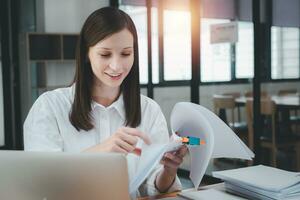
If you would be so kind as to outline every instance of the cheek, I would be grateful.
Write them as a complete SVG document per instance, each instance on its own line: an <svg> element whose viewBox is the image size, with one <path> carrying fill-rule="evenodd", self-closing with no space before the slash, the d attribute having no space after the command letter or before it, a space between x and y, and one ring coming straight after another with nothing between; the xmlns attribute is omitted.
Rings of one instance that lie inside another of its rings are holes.
<svg viewBox="0 0 300 200"><path fill-rule="evenodd" d="M134 58L133 57L127 60L125 65L126 71L130 72L128 71L130 71L132 67L134 62Z"/></svg>
<svg viewBox="0 0 300 200"><path fill-rule="evenodd" d="M106 61L98 58L99 59L94 59L90 61L92 69L94 73L98 73L104 70L107 65L108 65Z"/></svg>

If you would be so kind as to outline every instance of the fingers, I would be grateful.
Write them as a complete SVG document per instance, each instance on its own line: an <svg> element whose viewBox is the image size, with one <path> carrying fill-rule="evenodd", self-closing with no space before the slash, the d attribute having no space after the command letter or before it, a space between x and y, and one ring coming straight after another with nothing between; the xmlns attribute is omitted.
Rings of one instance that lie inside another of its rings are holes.
<svg viewBox="0 0 300 200"><path fill-rule="evenodd" d="M130 135L139 137L140 138L147 144L150 145L151 143L151 141L149 137L144 133L135 128L124 127L120 129L124 130L123 131Z"/></svg>
<svg viewBox="0 0 300 200"><path fill-rule="evenodd" d="M133 151L135 147L136 146L133 146L124 141L120 139L116 141L116 144L127 152L128 152L128 153Z"/></svg>
<svg viewBox="0 0 300 200"><path fill-rule="evenodd" d="M120 132L119 135L120 138L125 141L129 144L133 146L136 146L138 140L136 136L133 136L123 132Z"/></svg>
<svg viewBox="0 0 300 200"><path fill-rule="evenodd" d="M176 152L176 155L182 158L187 154L188 150L188 149L186 145L182 145Z"/></svg>
<svg viewBox="0 0 300 200"><path fill-rule="evenodd" d="M166 153L163 158L163 159L172 161L173 162L178 165L179 165L183 162L183 158L178 156L175 154L170 153Z"/></svg>
<svg viewBox="0 0 300 200"><path fill-rule="evenodd" d="M179 167L180 163L176 162L175 161L170 159L166 157L165 157L159 162L165 167L173 169L177 169Z"/></svg>
<svg viewBox="0 0 300 200"><path fill-rule="evenodd" d="M115 152L127 154L128 152L119 146L117 145L115 145L112 149L113 152Z"/></svg>
<svg viewBox="0 0 300 200"><path fill-rule="evenodd" d="M121 152L126 153L134 153L137 155L141 155L141 150L135 148L138 141L138 138L141 138L146 144L150 144L150 138L144 133L138 130L138 129L126 127L121 127L123 128L119 128L114 135L113 134L112 140L115 145L115 146L120 147L116 150L115 148L114 150L119 152L120 148L121 149L123 150Z"/></svg>
<svg viewBox="0 0 300 200"><path fill-rule="evenodd" d="M147 135L146 135L140 131L139 131L136 129L124 127L121 128L120 127L114 135L115 144L124 150L128 153L133 153L137 155L141 155L141 150L135 148L138 141L138 137L143 138L141 137L146 138L146 142L148 142L147 139L150 140Z"/></svg>
<svg viewBox="0 0 300 200"><path fill-rule="evenodd" d="M188 151L188 147L187 149L186 145L182 145L177 151L169 152L165 153L164 157L163 158L160 163L164 165L164 166L168 168L177 169L183 161L183 157L185 156Z"/></svg>
<svg viewBox="0 0 300 200"><path fill-rule="evenodd" d="M186 145L182 145L179 149L168 152L169 153L177 155L177 156L182 158L187 154L188 150L187 146Z"/></svg>

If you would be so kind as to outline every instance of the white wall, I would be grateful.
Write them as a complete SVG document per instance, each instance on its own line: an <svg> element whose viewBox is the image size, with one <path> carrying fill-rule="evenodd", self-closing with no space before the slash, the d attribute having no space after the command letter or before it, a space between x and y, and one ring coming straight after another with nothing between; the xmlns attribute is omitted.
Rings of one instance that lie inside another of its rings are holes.
<svg viewBox="0 0 300 200"><path fill-rule="evenodd" d="M2 63L0 59L0 146L3 146L4 144L4 118L3 101L3 92L2 75Z"/></svg>
<svg viewBox="0 0 300 200"><path fill-rule="evenodd" d="M109 5L109 0L90 0L86 1L82 0L44 0L44 10L45 14L44 18L45 22L44 26L45 32L78 33L80 30L84 22L90 13L91 14L95 10L99 8L104 7Z"/></svg>
<svg viewBox="0 0 300 200"><path fill-rule="evenodd" d="M169 126L170 119L170 115L173 107L177 102L184 101L190 101L190 88L185 86L181 86L183 87L163 87L155 88L154 91L154 99L160 106L166 118L168 124Z"/></svg>
<svg viewBox="0 0 300 200"><path fill-rule="evenodd" d="M37 26L38 30L43 30L47 33L79 33L85 20L93 11L102 7L109 6L109 0L90 0L86 1L82 0L44 0L43 4L39 4L43 9L36 11L45 13L38 13L44 21L40 23L42 27L38 27ZM47 79L47 86L56 86L69 85L74 77L76 67L75 62L71 62L48 62L46 67Z"/></svg>

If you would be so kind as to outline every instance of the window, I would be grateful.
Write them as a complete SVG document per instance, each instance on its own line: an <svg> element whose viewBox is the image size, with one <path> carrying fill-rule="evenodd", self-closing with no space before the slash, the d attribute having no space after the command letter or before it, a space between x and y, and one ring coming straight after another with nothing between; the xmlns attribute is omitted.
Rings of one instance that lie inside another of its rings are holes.
<svg viewBox="0 0 300 200"><path fill-rule="evenodd" d="M148 54L147 33L147 8L144 6L136 6L122 5L121 4L120 9L124 10L132 19L133 20L137 30L138 35L139 49L139 63L140 79L140 83L144 83L144 84L148 83Z"/></svg>
<svg viewBox="0 0 300 200"><path fill-rule="evenodd" d="M158 35L158 11L156 7L152 7L151 11L152 19L151 23L152 21L151 27L152 31L151 35L152 35L152 72L152 82L155 83L159 83L159 58Z"/></svg>
<svg viewBox="0 0 300 200"><path fill-rule="evenodd" d="M271 27L271 40L272 44L271 51L271 69L272 79L280 79L299 78L299 33L299 28L274 27Z"/></svg>
<svg viewBox="0 0 300 200"><path fill-rule="evenodd" d="M201 21L201 36L200 34L201 40L201 81L204 82L225 81L229 81L231 78L231 72L230 51L230 43L210 44L210 25L215 24L229 22L228 20L212 19L202 18Z"/></svg>
<svg viewBox="0 0 300 200"><path fill-rule="evenodd" d="M189 11L164 10L164 80L168 81L173 80L187 80L191 79L191 17Z"/></svg>
<svg viewBox="0 0 300 200"><path fill-rule="evenodd" d="M251 22L239 22L238 25L238 41L236 44L236 73L235 75L237 79L240 78L253 78L254 72L254 36L253 23Z"/></svg>
<svg viewBox="0 0 300 200"><path fill-rule="evenodd" d="M252 22L238 22L238 41L236 44L224 43L211 44L210 39L210 25L231 22L227 19L223 19L201 18L201 31L200 35L201 43L201 82L211 82L230 81L233 79L238 79L253 78L254 74L254 28ZM189 10L165 8L163 11L163 56L163 75L160 74L159 65L159 38L158 27L159 23L158 18L158 11L157 7L152 7L151 12L152 22L151 26L152 30L151 37L152 41L152 82L156 84L159 83L162 77L164 81L191 80L191 14ZM137 28L139 41L140 77L140 83L148 84L148 54L147 31L147 10L146 6L134 5L122 5L119 7L131 16ZM295 72L295 66L292 71L285 69L286 73L299 76L299 67L297 68L298 72ZM288 55L287 54L286 65L294 65ZM233 64L235 68L235 75L232 71ZM236 51L231 51L234 46ZM299 66L299 61L297 60L297 66ZM299 44L296 49L299 51ZM277 54L277 60L279 59Z"/></svg>

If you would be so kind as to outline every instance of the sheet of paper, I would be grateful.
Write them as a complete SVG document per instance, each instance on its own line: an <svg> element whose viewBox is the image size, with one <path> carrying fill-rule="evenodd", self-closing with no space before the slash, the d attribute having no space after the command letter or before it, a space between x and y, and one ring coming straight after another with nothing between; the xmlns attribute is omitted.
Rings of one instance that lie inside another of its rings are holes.
<svg viewBox="0 0 300 200"><path fill-rule="evenodd" d="M232 130L230 127L229 127L214 113L202 106L197 106L198 110L210 123L213 130L214 138L214 148L212 158L226 157L229 158L237 158L250 160L254 157L254 153L248 148Z"/></svg>
<svg viewBox="0 0 300 200"><path fill-rule="evenodd" d="M233 158L250 159L255 156L252 151L246 146L224 122L212 112L200 105L187 102L180 102L175 105L171 114L171 120L170 118L171 128L173 133L177 132L182 136L190 136L197 137L205 141L205 145L193 147L194 146L189 147L191 158L191 168L190 177L195 187L198 188L203 177L206 169L211 158L226 157Z"/></svg>
<svg viewBox="0 0 300 200"><path fill-rule="evenodd" d="M205 108L199 105L187 102L180 102L175 105L172 111L170 122L172 133L178 132L180 136L190 136L197 137L205 141L205 145L195 146L188 146L191 157L191 168L190 177L196 189L198 188L211 158L222 157L226 157L247 159L251 159L254 155L248 148L232 131L228 126L213 113ZM178 148L182 143L171 142L168 144L155 144L143 147L138 169L136 175L130 182L130 194L134 193L147 177L154 169L157 165L165 152Z"/></svg>
<svg viewBox="0 0 300 200"><path fill-rule="evenodd" d="M209 163L209 161L212 155L214 144L214 134L209 121L199 112L198 108L194 106L196 104L188 103L177 103L174 107L172 112L170 121L171 125L171 128L174 133L177 132L181 136L190 136L197 137L205 141L205 145L195 146L188 146L191 157L191 168L190 177L196 189L199 186L206 169Z"/></svg>
<svg viewBox="0 0 300 200"><path fill-rule="evenodd" d="M206 189L208 190L203 190L188 192L183 192L178 195L189 199L206 200L245 200L245 198L226 193L226 192L213 189Z"/></svg>
<svg viewBox="0 0 300 200"><path fill-rule="evenodd" d="M132 194L136 192L138 188L149 175L155 168L163 157L164 153L178 149L182 144L177 141L174 141L167 144L158 144L144 145L142 149L142 153L140 158L139 165L135 177L130 181L129 188L129 193Z"/></svg>

